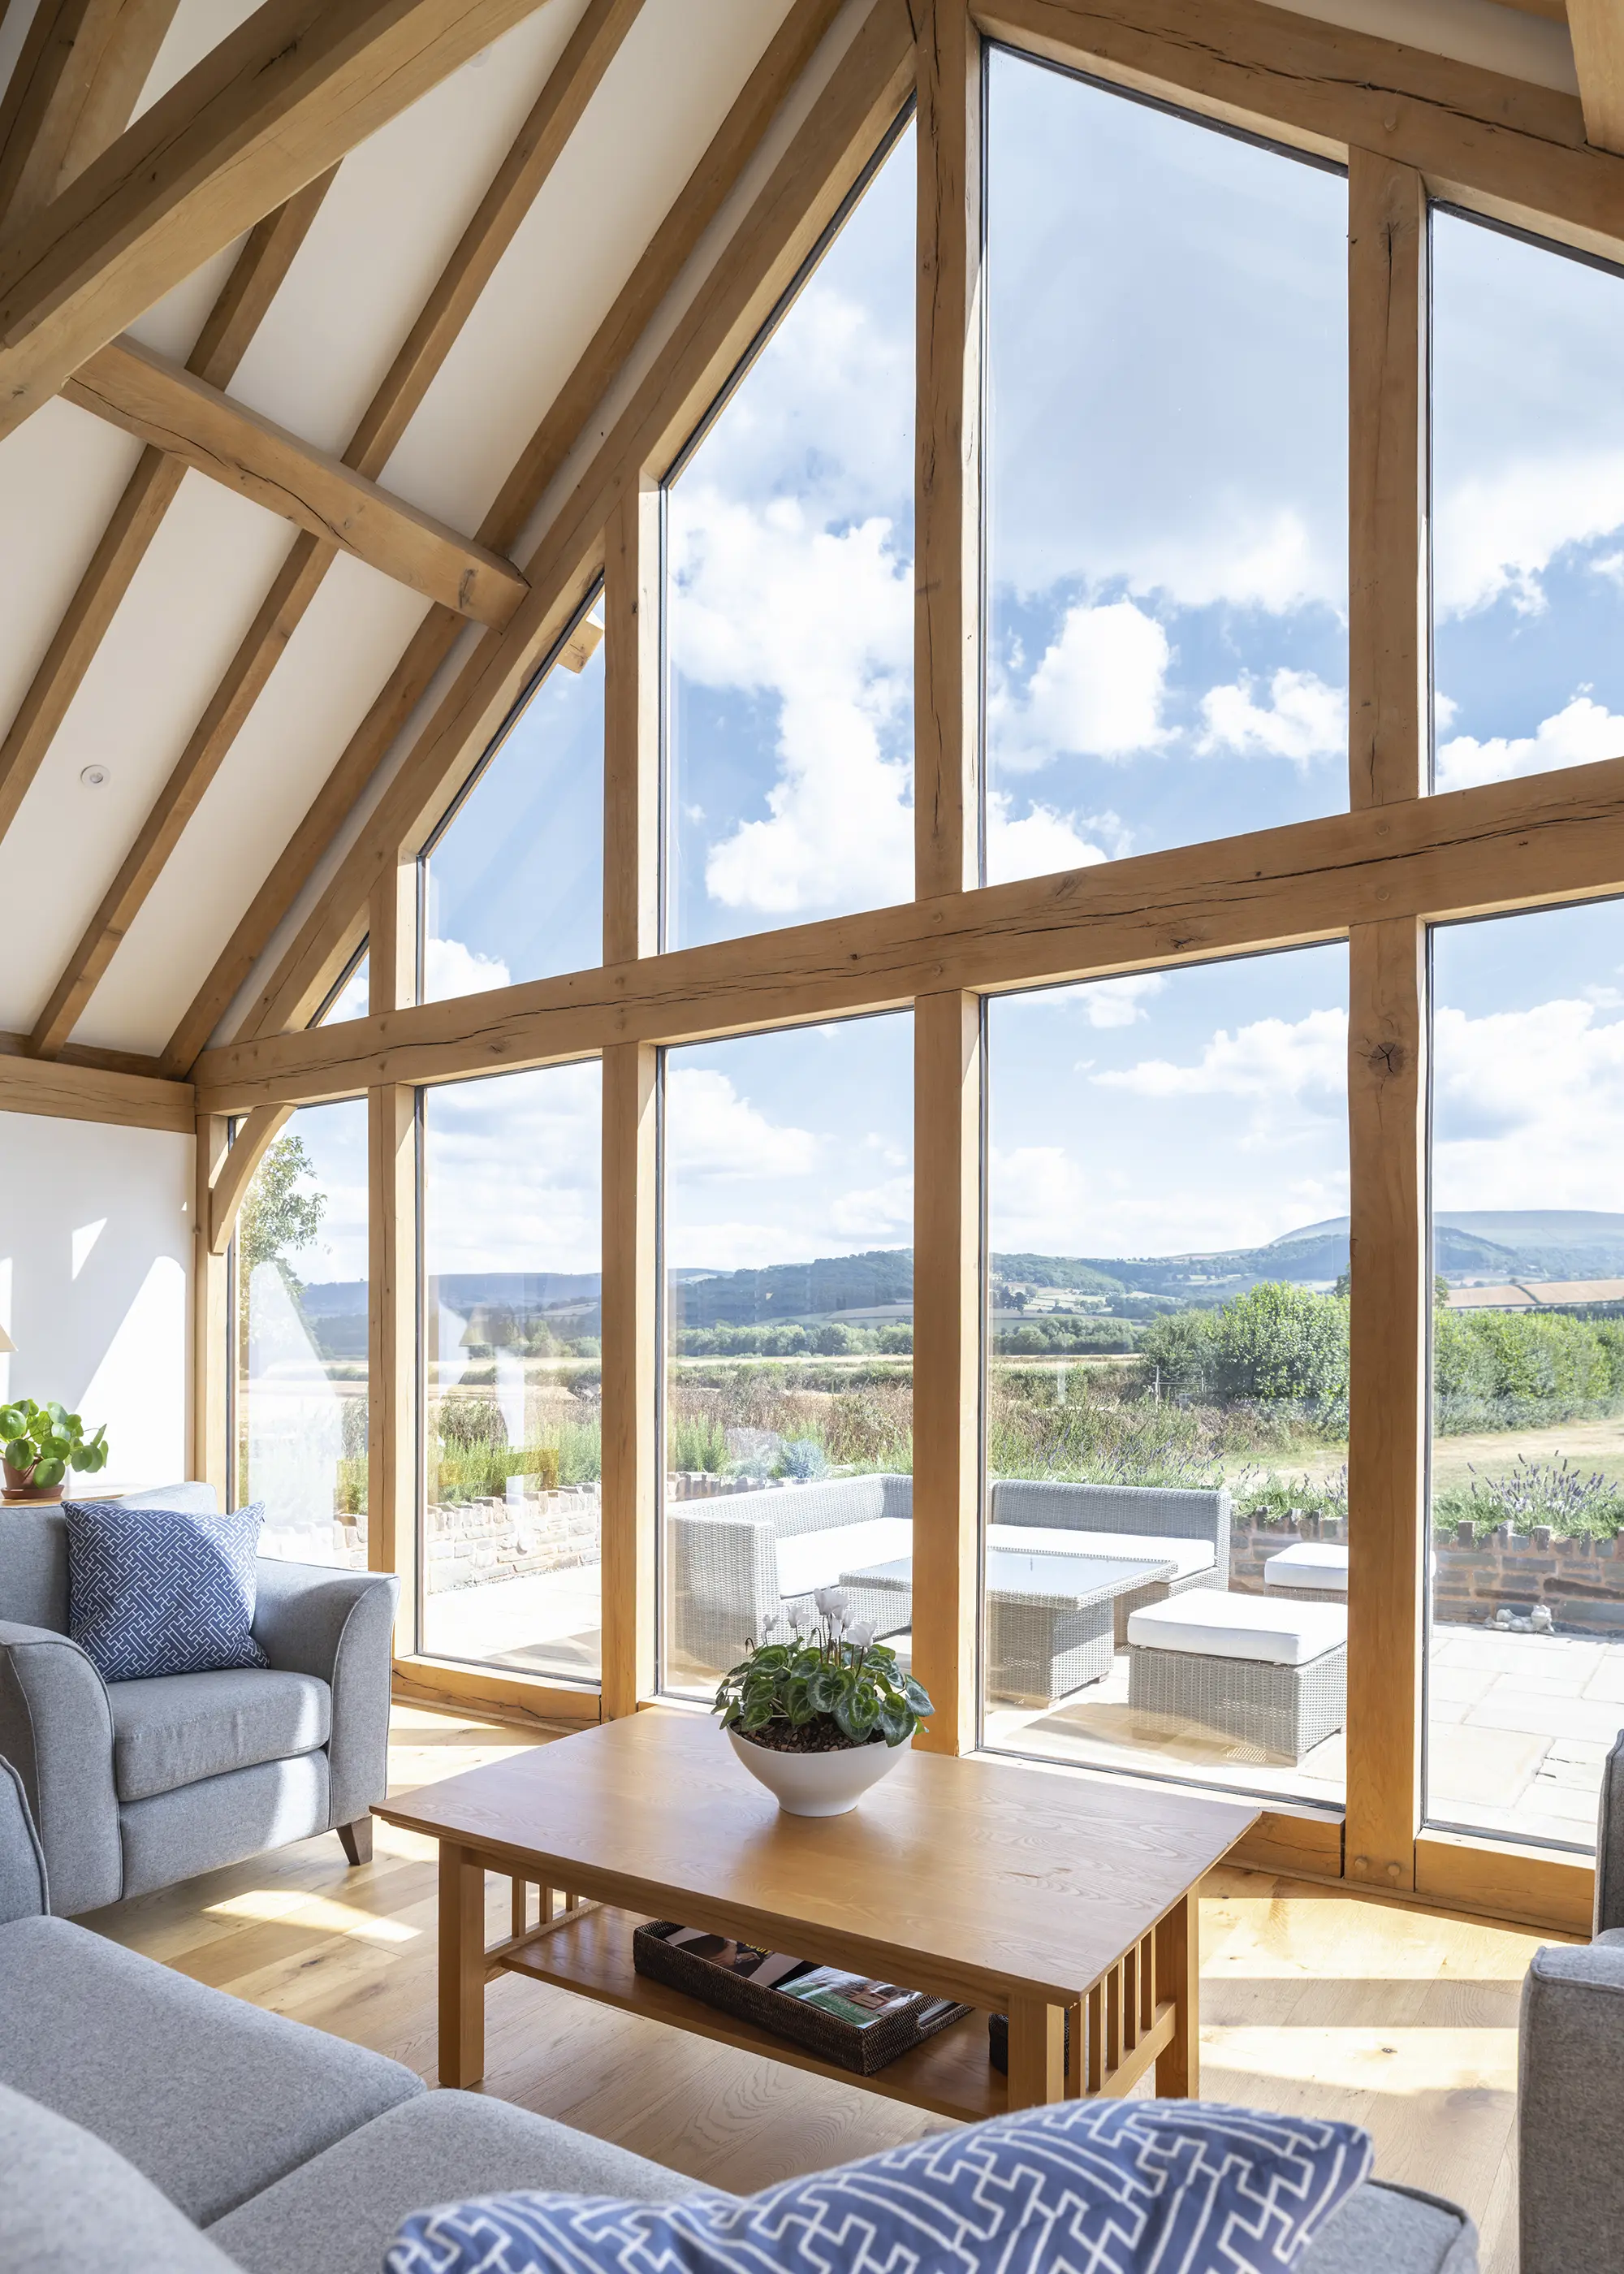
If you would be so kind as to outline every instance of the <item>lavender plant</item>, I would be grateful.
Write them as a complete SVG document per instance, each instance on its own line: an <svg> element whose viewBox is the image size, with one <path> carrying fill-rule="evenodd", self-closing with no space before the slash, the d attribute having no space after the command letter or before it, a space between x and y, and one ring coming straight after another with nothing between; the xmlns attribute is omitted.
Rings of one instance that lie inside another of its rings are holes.
<svg viewBox="0 0 1624 2274"><path fill-rule="evenodd" d="M794 1624L786 1641L770 1639L783 1620L770 1620L762 1642L750 1644L744 1658L725 1675L713 1703L725 1728L776 1751L831 1751L883 1742L894 1748L910 1739L934 1706L924 1688L898 1665L894 1651L875 1641L875 1623L851 1621L849 1594L838 1587L816 1591L816 1621L809 1635Z"/></svg>

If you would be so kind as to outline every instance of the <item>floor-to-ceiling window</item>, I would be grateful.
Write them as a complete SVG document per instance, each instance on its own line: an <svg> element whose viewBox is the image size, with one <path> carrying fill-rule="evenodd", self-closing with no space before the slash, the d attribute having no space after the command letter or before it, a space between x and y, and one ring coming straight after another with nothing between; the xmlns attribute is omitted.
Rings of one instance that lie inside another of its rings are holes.
<svg viewBox="0 0 1624 2274"><path fill-rule="evenodd" d="M431 1088L422 1094L422 1498L420 1509L421 1651L431 1655L594 1683L600 1672L601 1072L595 1061Z"/></svg>
<svg viewBox="0 0 1624 2274"><path fill-rule="evenodd" d="M1347 804L1347 187L1342 175L995 48L989 56L986 139L986 872L990 882L1065 870L1340 809Z"/></svg>
<svg viewBox="0 0 1624 2274"><path fill-rule="evenodd" d="M1426 1807L1435 1823L1589 1849L1594 1837L1602 1764L1624 1723L1624 906L1614 900L1439 928L1433 935L1432 1604L1427 1679Z"/></svg>
<svg viewBox="0 0 1624 2274"><path fill-rule="evenodd" d="M365 1100L358 1099L299 1109L267 1149L247 1189L236 1225L231 1253L231 1495L234 1503L262 1502L267 1509L261 1552L298 1561L366 1567L368 1363L368 1160Z"/></svg>
<svg viewBox="0 0 1624 2274"><path fill-rule="evenodd" d="M1338 1805L1344 1791L1347 1573L1358 1538L1348 1510L1349 1273L1346 949L1333 945L996 998L987 1007L987 1467L983 1645L985 1741L998 1749Z"/></svg>
<svg viewBox="0 0 1624 2274"><path fill-rule="evenodd" d="M665 624L669 661L667 934L675 947L907 899L913 884L912 789L914 157L912 129L897 137L742 377L681 461L665 492Z"/></svg>
<svg viewBox="0 0 1624 2274"><path fill-rule="evenodd" d="M707 1695L751 1639L811 1623L815 1591L845 1584L905 1660L911 1622L913 1255L912 1017L892 1013L667 1050L663 1070L664 1510L662 1585L665 1687Z"/></svg>
<svg viewBox="0 0 1624 2274"><path fill-rule="evenodd" d="M496 737L469 784L440 824L421 858L421 1000L433 1001L593 966L602 960L605 646L600 599L593 598Z"/></svg>

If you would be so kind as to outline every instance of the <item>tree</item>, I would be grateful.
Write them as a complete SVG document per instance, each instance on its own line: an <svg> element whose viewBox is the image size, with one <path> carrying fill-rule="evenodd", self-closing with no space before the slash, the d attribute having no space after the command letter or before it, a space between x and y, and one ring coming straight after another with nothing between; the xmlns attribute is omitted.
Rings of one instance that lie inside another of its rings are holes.
<svg viewBox="0 0 1624 2274"><path fill-rule="evenodd" d="M304 1291L291 1268L290 1256L312 1246L317 1239L327 1206L325 1193L297 1190L300 1178L314 1178L314 1171L301 1137L286 1133L268 1148L250 1184L240 1210L236 1233L239 1269L244 1285L251 1285L255 1269L264 1262L274 1263L293 1295Z"/></svg>
<svg viewBox="0 0 1624 2274"><path fill-rule="evenodd" d="M1315 1401L1339 1398L1347 1393L1349 1371L1349 1313L1346 1302L1290 1282L1265 1282L1223 1305L1214 1328L1216 1386L1224 1400Z"/></svg>

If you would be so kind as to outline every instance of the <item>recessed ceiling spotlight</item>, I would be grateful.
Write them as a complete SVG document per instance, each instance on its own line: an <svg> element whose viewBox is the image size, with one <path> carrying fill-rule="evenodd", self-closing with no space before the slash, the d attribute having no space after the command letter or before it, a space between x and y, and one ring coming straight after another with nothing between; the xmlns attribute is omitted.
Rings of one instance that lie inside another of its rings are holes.
<svg viewBox="0 0 1624 2274"><path fill-rule="evenodd" d="M82 786L92 788L99 788L106 785L109 778L107 770L102 766L93 764L82 769L79 777Z"/></svg>

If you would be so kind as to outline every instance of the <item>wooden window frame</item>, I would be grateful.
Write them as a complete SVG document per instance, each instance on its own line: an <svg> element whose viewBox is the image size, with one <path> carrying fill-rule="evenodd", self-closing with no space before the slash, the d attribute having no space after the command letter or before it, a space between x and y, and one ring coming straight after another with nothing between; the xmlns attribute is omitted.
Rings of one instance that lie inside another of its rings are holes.
<svg viewBox="0 0 1624 2274"><path fill-rule="evenodd" d="M1624 160L1586 145L1577 100L1244 0L876 0L665 349L524 567L530 593L507 632L486 634L413 752L414 783L436 766L434 794L407 814L404 791L380 824L407 855L600 573L610 628L604 967L468 999L384 1010L336 1029L263 1032L201 1055L193 1070L199 1128L229 1114L600 1055L605 1064L605 1713L634 1710L653 1696L654 1538L661 1508L655 1382L653 1059L663 1047L898 1007L916 1013L916 1269L933 1317L915 1352L915 1401L936 1419L919 1468L919 1662L944 1708L930 1742L953 1751L976 1743L977 1418L980 1335L979 1005L996 993L1340 937L1350 942L1354 1374L1350 1483L1368 1539L1351 1590L1347 1819L1272 1810L1245 1849L1258 1865L1568 1928L1584 1919L1593 1871L1560 1853L1424 1829L1419 1778L1425 1405L1425 934L1431 923L1624 892L1624 757L1437 796L1426 793L1426 212L1443 201L1579 251L1624 253ZM1350 225L1350 783L1346 812L1059 876L979 888L979 92L983 38L1349 166ZM650 616L658 482L865 167L907 93L917 93L921 171L916 666L916 897L895 907L666 954L658 940L659 636ZM413 1693L543 1714L559 1707L556 1687L411 1661L400 1673ZM365 891L351 911L329 895L305 958L309 970L365 926ZM346 874L370 876L389 855L369 840ZM1414 1672L1408 1691L1390 1678L1395 1651Z"/></svg>

